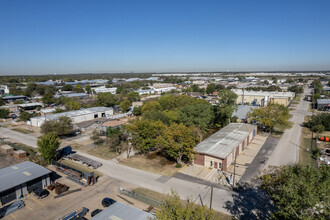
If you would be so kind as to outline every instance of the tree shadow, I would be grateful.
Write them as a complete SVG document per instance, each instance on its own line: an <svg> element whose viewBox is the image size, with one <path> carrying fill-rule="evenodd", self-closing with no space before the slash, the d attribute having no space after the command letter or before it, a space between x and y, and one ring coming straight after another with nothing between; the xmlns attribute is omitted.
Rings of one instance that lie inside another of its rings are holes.
<svg viewBox="0 0 330 220"><path fill-rule="evenodd" d="M259 188L253 188L246 184L241 184L239 187L235 188L236 194L233 194L233 201L227 201L224 208L228 210L235 219L269 219L271 212L275 210L275 206L272 203L270 199L265 191Z"/></svg>

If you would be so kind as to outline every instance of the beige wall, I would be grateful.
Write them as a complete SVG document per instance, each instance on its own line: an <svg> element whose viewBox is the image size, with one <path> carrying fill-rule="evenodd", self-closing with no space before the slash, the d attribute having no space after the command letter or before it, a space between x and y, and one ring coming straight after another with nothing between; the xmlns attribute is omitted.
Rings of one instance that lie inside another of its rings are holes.
<svg viewBox="0 0 330 220"><path fill-rule="evenodd" d="M266 96L256 96L248 95L244 95L244 103L248 103L251 104L256 98L257 100L257 104L261 105L262 101L265 97ZM237 101L238 104L242 104L242 95L239 95L236 101Z"/></svg>
<svg viewBox="0 0 330 220"><path fill-rule="evenodd" d="M213 166L212 166L214 169L214 162L217 162L218 163L218 167L219 169L219 164L220 162L222 166L222 162L223 163L221 159L213 157L206 155L205 154L204 166L208 167L212 167L210 165L211 160L213 162Z"/></svg>

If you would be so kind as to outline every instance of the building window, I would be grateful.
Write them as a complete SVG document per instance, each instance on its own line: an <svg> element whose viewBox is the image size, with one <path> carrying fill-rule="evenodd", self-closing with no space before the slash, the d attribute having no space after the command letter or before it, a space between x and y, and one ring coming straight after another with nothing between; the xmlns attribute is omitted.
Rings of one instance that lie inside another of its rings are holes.
<svg viewBox="0 0 330 220"><path fill-rule="evenodd" d="M98 118L98 114L94 114L94 118Z"/></svg>
<svg viewBox="0 0 330 220"><path fill-rule="evenodd" d="M213 167L213 161L210 161L210 166Z"/></svg>

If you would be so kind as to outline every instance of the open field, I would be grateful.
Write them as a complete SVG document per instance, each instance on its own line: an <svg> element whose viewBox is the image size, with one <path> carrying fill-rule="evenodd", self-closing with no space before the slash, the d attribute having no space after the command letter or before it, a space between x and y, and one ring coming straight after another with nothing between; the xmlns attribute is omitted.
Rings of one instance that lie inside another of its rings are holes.
<svg viewBox="0 0 330 220"><path fill-rule="evenodd" d="M161 156L157 155L157 153L151 153L148 155L136 155L133 157L126 159L121 160L120 163L121 164L131 167L144 170L150 172L156 173L167 176L171 176L178 172L180 168L176 168L176 163L168 160L165 158Z"/></svg>
<svg viewBox="0 0 330 220"><path fill-rule="evenodd" d="M113 159L117 157L118 155L117 153L110 150L108 146L101 145L90 149L86 151L89 154L95 156L100 157L104 159Z"/></svg>

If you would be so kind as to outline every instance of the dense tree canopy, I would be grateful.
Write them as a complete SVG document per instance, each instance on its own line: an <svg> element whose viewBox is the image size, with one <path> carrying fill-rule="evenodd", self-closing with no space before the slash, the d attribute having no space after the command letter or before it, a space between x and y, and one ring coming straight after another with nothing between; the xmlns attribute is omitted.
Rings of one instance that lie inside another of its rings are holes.
<svg viewBox="0 0 330 220"><path fill-rule="evenodd" d="M118 100L116 96L110 93L98 93L97 96L97 101L99 105L107 107L111 107L115 105L116 103L117 105Z"/></svg>
<svg viewBox="0 0 330 220"><path fill-rule="evenodd" d="M131 102L129 100L126 100L122 101L119 105L120 109L125 112L126 112L130 109L131 105Z"/></svg>
<svg viewBox="0 0 330 220"><path fill-rule="evenodd" d="M189 105L182 107L179 114L179 122L180 122L187 126L194 126L205 130L210 124L214 117L214 115L212 107L209 103L205 104L201 104Z"/></svg>
<svg viewBox="0 0 330 220"><path fill-rule="evenodd" d="M303 93L303 87L302 86L294 85L292 87L291 85L288 89L288 91L294 92L294 93L298 94Z"/></svg>
<svg viewBox="0 0 330 220"><path fill-rule="evenodd" d="M206 93L209 94L211 94L216 91L216 88L214 83L210 83L212 84L208 84L206 89Z"/></svg>
<svg viewBox="0 0 330 220"><path fill-rule="evenodd" d="M287 128L291 127L292 123L288 120L290 119L289 109L284 106L285 105L275 104L270 104L270 105L263 107L254 109L250 112L248 113L248 117L250 117L255 121L258 123L258 127L263 130L268 131L274 131L275 127L282 131Z"/></svg>
<svg viewBox="0 0 330 220"><path fill-rule="evenodd" d="M215 106L215 123L218 127L222 127L228 124L232 115L236 108L236 104L237 94L227 89L223 89L225 90L221 90L218 94L219 97L217 106Z"/></svg>
<svg viewBox="0 0 330 220"><path fill-rule="evenodd" d="M8 117L9 113L10 113L9 109L4 108L0 108L0 118L4 118Z"/></svg>
<svg viewBox="0 0 330 220"><path fill-rule="evenodd" d="M55 99L53 94L49 92L45 94L44 95L42 99L42 100L44 104L51 104L55 102Z"/></svg>
<svg viewBox="0 0 330 220"><path fill-rule="evenodd" d="M294 166L287 166L277 169L275 169L266 174L261 177L262 182L262 186L266 191L276 206L276 210L272 214L272 219L328 219L330 213L329 198L330 174L330 168L324 165L319 168L315 168L307 166L292 165Z"/></svg>
<svg viewBox="0 0 330 220"><path fill-rule="evenodd" d="M308 122L304 123L305 126L311 129L314 129L315 131L315 127L319 127L319 125L322 125L324 130L329 131L330 131L330 114L328 113L322 113L312 116ZM317 130L319 130L318 128Z"/></svg>

